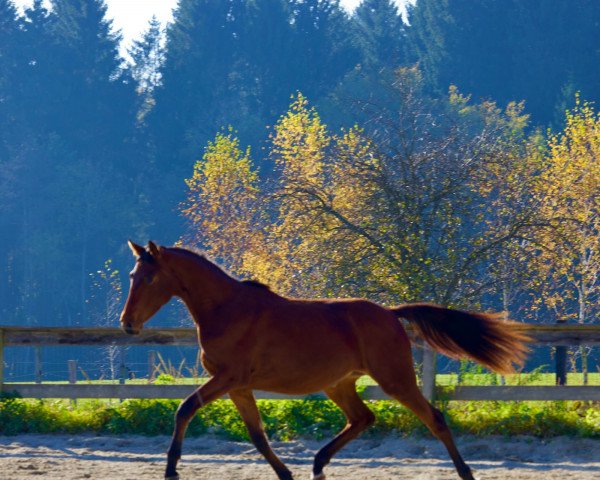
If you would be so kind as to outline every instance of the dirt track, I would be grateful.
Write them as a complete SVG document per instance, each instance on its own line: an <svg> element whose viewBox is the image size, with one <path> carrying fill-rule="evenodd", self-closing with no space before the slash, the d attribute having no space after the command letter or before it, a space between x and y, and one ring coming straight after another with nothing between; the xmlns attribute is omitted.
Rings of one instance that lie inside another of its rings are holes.
<svg viewBox="0 0 600 480"><path fill-rule="evenodd" d="M46 435L25 435L13 437L0 437L0 476L1 480L38 478L69 480L74 479L133 480L162 478L168 437L117 437ZM485 438L463 437L458 439L459 448L479 479L569 479L588 480L600 478L600 440L558 438L547 441L527 437L509 438L497 437ZM388 480L395 479L442 480L458 478L441 444L431 439L415 437L401 438L386 437L357 440L340 453L326 470L328 480ZM180 470L181 480L234 480L277 480L271 470L250 444L232 442L211 436L186 440ZM293 471L296 479L309 479L312 456L323 442L297 441L287 443L275 442L274 446L277 452Z"/></svg>

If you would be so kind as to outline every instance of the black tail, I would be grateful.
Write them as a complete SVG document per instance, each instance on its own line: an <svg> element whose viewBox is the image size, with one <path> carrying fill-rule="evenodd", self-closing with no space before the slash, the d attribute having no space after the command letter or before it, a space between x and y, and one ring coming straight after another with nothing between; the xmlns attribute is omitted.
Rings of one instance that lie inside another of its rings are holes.
<svg viewBox="0 0 600 480"><path fill-rule="evenodd" d="M459 358L468 357L499 373L514 373L513 362L522 366L528 351L526 344L531 339L515 328L518 323L505 320L503 314L493 314L475 313L445 308L437 305L429 304L408 304L390 309L398 316L406 319L414 327L416 334L425 340L432 348L453 358Z"/></svg>

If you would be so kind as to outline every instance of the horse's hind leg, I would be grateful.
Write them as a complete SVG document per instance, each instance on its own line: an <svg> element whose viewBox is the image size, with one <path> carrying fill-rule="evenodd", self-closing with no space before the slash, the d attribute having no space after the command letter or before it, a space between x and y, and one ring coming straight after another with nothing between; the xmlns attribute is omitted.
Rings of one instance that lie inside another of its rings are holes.
<svg viewBox="0 0 600 480"><path fill-rule="evenodd" d="M366 406L357 394L355 385L356 379L343 380L334 387L324 390L328 397L342 409L347 419L347 423L344 429L330 442L321 449L315 456L313 468L313 480L319 480L326 479L322 469L329 463L334 454L355 438L363 431L375 421L374 415Z"/></svg>
<svg viewBox="0 0 600 480"><path fill-rule="evenodd" d="M247 427L251 440L259 452L264 456L276 473L280 480L292 480L292 474L271 449L264 431L259 411L257 407L255 399L251 391L247 390L238 390L229 392L230 397L238 410Z"/></svg>
<svg viewBox="0 0 600 480"><path fill-rule="evenodd" d="M445 446L452 460L461 479L466 480L474 480L471 470L464 461L455 444L452 434L445 421L443 414L429 403L418 388L416 382L407 389L399 391L395 384L387 385L384 383L379 383L384 391L415 413L415 414Z"/></svg>
<svg viewBox="0 0 600 480"><path fill-rule="evenodd" d="M364 353L366 361L367 370L371 377L380 385L384 392L411 410L445 446L453 462L460 477L464 480L474 480L471 471L462 458L457 449L450 431L441 412L433 407L425 398L417 386L409 340L400 323L389 322L390 328L371 329L364 332Z"/></svg>

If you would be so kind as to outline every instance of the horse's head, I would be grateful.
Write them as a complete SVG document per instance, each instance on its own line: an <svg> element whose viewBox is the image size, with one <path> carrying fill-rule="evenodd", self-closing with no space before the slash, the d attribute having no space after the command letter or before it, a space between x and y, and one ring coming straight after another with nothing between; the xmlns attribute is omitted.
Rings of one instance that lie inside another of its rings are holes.
<svg viewBox="0 0 600 480"><path fill-rule="evenodd" d="M167 274L165 273L164 262L162 255L163 247L159 247L150 241L146 248L129 241L128 244L133 254L136 258L136 263L130 274L130 290L120 318L122 329L129 334L138 334L144 323L156 313L173 295L173 290Z"/></svg>

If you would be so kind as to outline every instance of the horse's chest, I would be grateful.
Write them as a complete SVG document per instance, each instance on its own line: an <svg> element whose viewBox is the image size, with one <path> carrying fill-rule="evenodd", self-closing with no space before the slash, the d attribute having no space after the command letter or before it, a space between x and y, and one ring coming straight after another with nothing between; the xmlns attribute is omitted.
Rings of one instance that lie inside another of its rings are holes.
<svg viewBox="0 0 600 480"><path fill-rule="evenodd" d="M218 372L219 368L218 363L217 363L213 360L212 360L206 355L204 351L203 350L201 357L201 362L204 368L210 375L214 375Z"/></svg>
<svg viewBox="0 0 600 480"><path fill-rule="evenodd" d="M248 350L248 346L242 341L235 342L231 339L223 338L218 338L201 342L201 350L202 348L201 360L204 367L209 373L213 375L220 371L231 370L239 370L240 367L247 364Z"/></svg>

